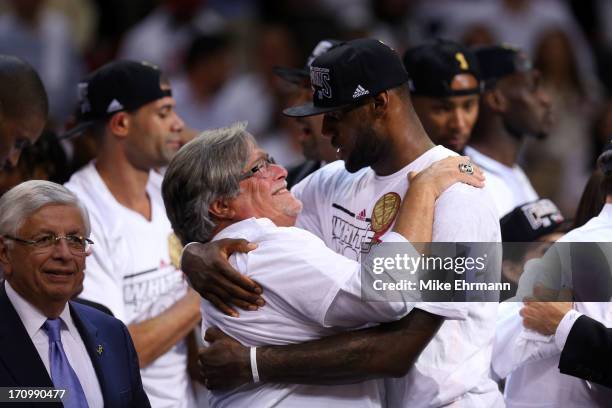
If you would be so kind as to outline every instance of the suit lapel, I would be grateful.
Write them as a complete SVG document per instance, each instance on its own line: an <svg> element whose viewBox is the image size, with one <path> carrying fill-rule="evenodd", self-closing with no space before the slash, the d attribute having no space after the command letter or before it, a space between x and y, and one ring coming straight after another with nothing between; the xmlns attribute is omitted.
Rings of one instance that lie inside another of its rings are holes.
<svg viewBox="0 0 612 408"><path fill-rule="evenodd" d="M0 358L6 363L6 367L10 367L11 373L17 385L29 386L50 387L54 386L51 379L34 345L18 315L7 295L3 282L0 285L0 323Z"/></svg>
<svg viewBox="0 0 612 408"><path fill-rule="evenodd" d="M71 315L84 343L92 363L98 379L102 394L105 399L111 392L107 378L105 376L105 367L107 362L107 358L104 352L105 344L98 334L98 330L87 318L81 306L73 302L69 302Z"/></svg>

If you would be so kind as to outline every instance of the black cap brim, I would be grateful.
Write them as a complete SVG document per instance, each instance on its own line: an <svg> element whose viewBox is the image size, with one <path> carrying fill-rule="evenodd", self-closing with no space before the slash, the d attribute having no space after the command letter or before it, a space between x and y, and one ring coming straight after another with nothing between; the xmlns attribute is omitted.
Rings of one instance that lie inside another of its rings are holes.
<svg viewBox="0 0 612 408"><path fill-rule="evenodd" d="M65 140L74 138L79 136L82 134L97 122L95 120L82 122L78 124L68 131L58 137L58 140Z"/></svg>
<svg viewBox="0 0 612 408"><path fill-rule="evenodd" d="M282 79L286 81L297 85L301 85L306 83L309 81L310 77L309 71L304 69L281 67L273 67L273 72Z"/></svg>
<svg viewBox="0 0 612 408"><path fill-rule="evenodd" d="M283 115L291 117L305 117L317 115L325 113L339 110L356 105L354 104L347 104L339 106L329 107L317 107L311 102L305 104L297 106L287 108L283 110Z"/></svg>

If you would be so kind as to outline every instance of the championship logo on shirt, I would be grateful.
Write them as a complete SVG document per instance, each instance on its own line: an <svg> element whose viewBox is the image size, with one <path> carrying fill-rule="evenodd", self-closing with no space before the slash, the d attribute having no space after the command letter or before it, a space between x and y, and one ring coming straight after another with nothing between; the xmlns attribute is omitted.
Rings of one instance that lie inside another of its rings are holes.
<svg viewBox="0 0 612 408"><path fill-rule="evenodd" d="M399 210L401 198L396 192L390 192L383 195L376 203L372 211L371 222L371 230L375 233L372 239L372 242L380 242L380 238L390 227L394 221Z"/></svg>
<svg viewBox="0 0 612 408"><path fill-rule="evenodd" d="M176 269L180 269L180 259L183 247L180 241L176 235L173 233L168 236L168 241L169 255L171 263Z"/></svg>

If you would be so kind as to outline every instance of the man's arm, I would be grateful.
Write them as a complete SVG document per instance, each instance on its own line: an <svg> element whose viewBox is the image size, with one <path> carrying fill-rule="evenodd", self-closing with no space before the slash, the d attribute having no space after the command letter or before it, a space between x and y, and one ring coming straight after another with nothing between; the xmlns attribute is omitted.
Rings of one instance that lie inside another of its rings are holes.
<svg viewBox="0 0 612 408"><path fill-rule="evenodd" d="M388 377L400 377L406 374L442 324L444 318L416 309L401 320L362 330L344 333L300 344L258 347L256 353L258 371L261 381L270 382L312 384L340 384L358 382L373 378ZM211 389L233 388L252 381L249 349L217 329L208 329L205 339L211 343L209 347L201 349L200 362L207 386Z"/></svg>
<svg viewBox="0 0 612 408"><path fill-rule="evenodd" d="M201 318L199 306L200 304L200 297L196 292L190 289L187 294L166 310L157 316L139 323L130 324L128 328L138 355L139 363L140 367L143 368L165 353L178 342L184 338L199 322Z"/></svg>
<svg viewBox="0 0 612 408"><path fill-rule="evenodd" d="M612 369L609 363L612 359L612 329L606 327L601 323L570 308L572 303L564 302L541 302L527 301L521 312L524 326L545 335L555 335L555 342L558 348L562 350L559 366L561 373L578 377L607 386L612 388Z"/></svg>
<svg viewBox="0 0 612 408"><path fill-rule="evenodd" d="M612 387L612 367L609 362L612 361L612 329L606 327L601 323L587 316L581 315L574 323L570 331L561 355L559 366L561 373L579 377L608 387Z"/></svg>

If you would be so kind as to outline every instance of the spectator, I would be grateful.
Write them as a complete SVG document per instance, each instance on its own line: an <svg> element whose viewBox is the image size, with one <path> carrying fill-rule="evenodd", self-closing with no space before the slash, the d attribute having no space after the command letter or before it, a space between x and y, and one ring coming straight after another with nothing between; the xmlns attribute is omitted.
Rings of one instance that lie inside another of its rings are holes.
<svg viewBox="0 0 612 408"><path fill-rule="evenodd" d="M16 166L23 148L36 142L44 128L48 112L48 103L46 91L36 71L28 64L15 57L0 55L0 171Z"/></svg>

